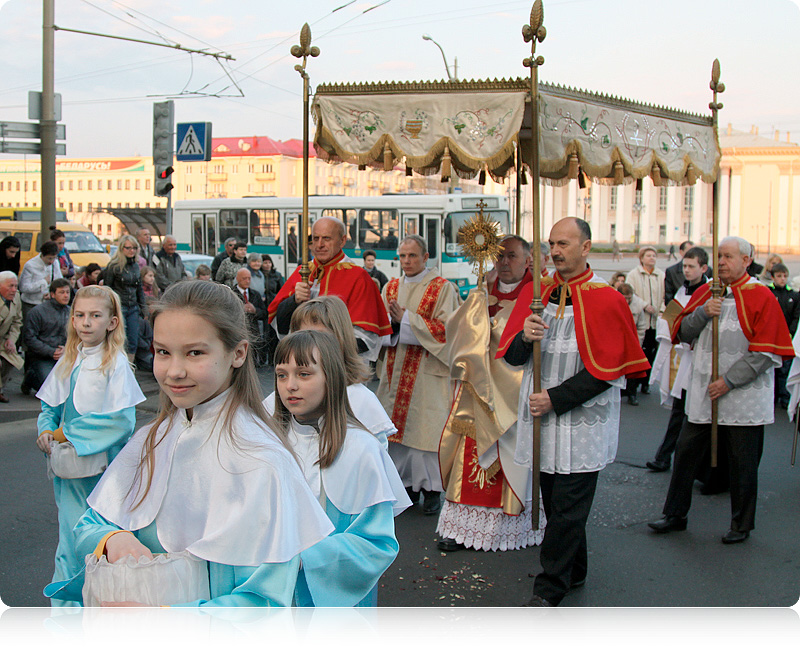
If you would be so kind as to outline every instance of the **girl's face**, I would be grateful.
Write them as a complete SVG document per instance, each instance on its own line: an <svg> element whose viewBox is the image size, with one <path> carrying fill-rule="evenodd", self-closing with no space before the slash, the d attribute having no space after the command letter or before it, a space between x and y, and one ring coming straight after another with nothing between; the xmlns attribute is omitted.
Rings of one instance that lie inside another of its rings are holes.
<svg viewBox="0 0 800 648"><path fill-rule="evenodd" d="M122 249L123 255L127 258L131 258L135 257L138 250L138 244L132 242L128 240L122 245Z"/></svg>
<svg viewBox="0 0 800 648"><path fill-rule="evenodd" d="M53 241L57 244L58 250L59 252L64 249L65 245L65 237L60 237L56 239Z"/></svg>
<svg viewBox="0 0 800 648"><path fill-rule="evenodd" d="M95 284L98 282L100 273L101 273L101 269L97 269L90 273L89 276L90 283Z"/></svg>
<svg viewBox="0 0 800 648"><path fill-rule="evenodd" d="M232 350L227 350L213 327L204 319L190 311L182 309L162 312L155 320L153 346L155 354L153 368L154 374L161 388L175 406L187 410L187 416L191 417L193 408L214 398L226 390L232 382L233 369L243 366L247 354L248 342L243 340Z"/></svg>
<svg viewBox="0 0 800 648"><path fill-rule="evenodd" d="M326 394L326 379L319 361L319 352L314 350L314 363L307 366L301 366L296 364L294 357L290 357L288 362L276 365L275 373L278 393L284 406L300 423L308 423L318 420L325 410L324 405Z"/></svg>
<svg viewBox="0 0 800 648"><path fill-rule="evenodd" d="M20 248L11 246L7 248L6 249L6 258L9 259L13 259L20 250Z"/></svg>
<svg viewBox="0 0 800 648"><path fill-rule="evenodd" d="M154 273L152 272L148 272L144 275L143 279L143 283L149 285L153 285L155 280Z"/></svg>
<svg viewBox="0 0 800 648"><path fill-rule="evenodd" d="M619 287L625 281L625 277L621 276L618 276L613 282L613 286L615 289Z"/></svg>
<svg viewBox="0 0 800 648"><path fill-rule="evenodd" d="M271 272L272 267L272 263L270 259L266 259L262 261L262 264L261 268L264 273L268 273Z"/></svg>
<svg viewBox="0 0 800 648"><path fill-rule="evenodd" d="M119 324L118 318L112 315L105 300L97 297L82 297L75 300L72 318L72 324L84 347L95 347L105 341L107 333L113 331Z"/></svg>

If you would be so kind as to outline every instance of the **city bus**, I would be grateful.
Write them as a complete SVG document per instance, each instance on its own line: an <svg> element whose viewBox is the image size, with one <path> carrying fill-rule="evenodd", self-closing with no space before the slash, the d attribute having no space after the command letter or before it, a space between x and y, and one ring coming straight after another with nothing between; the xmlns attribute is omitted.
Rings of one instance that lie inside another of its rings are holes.
<svg viewBox="0 0 800 648"><path fill-rule="evenodd" d="M498 222L501 233L511 233L508 198L504 196L456 193L434 195L410 194L388 194L377 196L309 196L309 218L311 223L321 217L330 216L343 220L348 234L344 252L360 265L364 250L375 250L377 267L390 278L401 276L397 248L399 240L410 234L421 235L427 243L430 267L437 267L443 277L453 282L464 298L477 281L471 265L462 254L458 241L458 229L479 211L479 202L484 201L484 214ZM300 247L298 237L303 198L264 197L176 201L173 212L173 233L177 240L179 251L215 255L222 250L224 241L231 237L248 242L248 252L269 253L276 269L287 278L299 264Z"/></svg>

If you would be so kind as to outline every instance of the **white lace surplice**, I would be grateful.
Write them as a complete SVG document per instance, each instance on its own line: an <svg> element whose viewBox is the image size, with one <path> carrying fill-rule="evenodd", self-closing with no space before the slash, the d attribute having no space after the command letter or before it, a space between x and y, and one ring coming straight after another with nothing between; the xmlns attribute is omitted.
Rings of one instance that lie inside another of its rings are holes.
<svg viewBox="0 0 800 648"><path fill-rule="evenodd" d="M541 455L540 468L542 472L566 474L598 471L614 460L617 451L620 409L620 389L625 383L625 377L610 381L611 387L579 406L557 417L553 411L541 418ZM575 335L573 307L567 305L562 319L556 319L557 304L548 303L543 313L543 320L549 326L542 341L542 390L555 387L584 369ZM519 402L519 420L515 463L530 466L532 454L532 417L529 410L528 396L532 393L533 379L533 362L531 356L525 367Z"/></svg>
<svg viewBox="0 0 800 648"><path fill-rule="evenodd" d="M733 390L719 399L718 412L718 424L745 426L771 424L774 420L774 370L771 368L757 377L753 382ZM711 402L707 391L711 380L712 362L712 326L709 320L695 343L694 350L693 370L687 392L686 412L690 422L702 424L711 422ZM731 292L723 300L721 313L719 317L719 375L723 376L748 350L749 343L741 328L738 317L736 302ZM773 354L764 354L771 357L774 367L781 367L781 358Z"/></svg>

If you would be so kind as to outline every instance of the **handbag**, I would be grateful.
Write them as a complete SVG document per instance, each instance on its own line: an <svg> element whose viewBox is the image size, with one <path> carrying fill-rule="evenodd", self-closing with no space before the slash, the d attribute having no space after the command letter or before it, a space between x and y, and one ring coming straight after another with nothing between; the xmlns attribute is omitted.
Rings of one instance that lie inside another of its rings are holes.
<svg viewBox="0 0 800 648"><path fill-rule="evenodd" d="M73 479L94 476L102 473L108 466L107 452L102 452L85 456L79 456L71 442L60 443L54 440L50 443L50 452L47 457L48 475L52 479L53 475L66 479Z"/></svg>

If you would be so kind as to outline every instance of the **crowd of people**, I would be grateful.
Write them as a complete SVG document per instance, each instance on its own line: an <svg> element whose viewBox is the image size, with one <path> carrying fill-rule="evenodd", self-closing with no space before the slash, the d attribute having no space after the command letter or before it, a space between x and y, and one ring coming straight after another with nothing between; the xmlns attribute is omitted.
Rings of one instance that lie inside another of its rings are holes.
<svg viewBox="0 0 800 648"><path fill-rule="evenodd" d="M248 254L246 243L229 238L210 268L201 265L189 281L170 235L155 253L147 231L124 237L107 268L75 268L55 239L22 269L0 271L2 379L23 363L16 352L21 330L25 346L23 387L42 399L37 445L47 455L59 513L59 540L52 583L44 589L54 604L375 606L378 580L399 552L393 519L409 506L438 519L439 550L510 551L541 544L540 564L528 606L555 606L587 581L589 550L586 533L600 471L616 458L622 395L632 407L652 386L671 413L665 437L648 469L673 472L661 519L649 524L656 535L687 529L693 480L725 482L731 498L731 523L721 542L742 543L754 528L758 472L765 426L773 422L775 406L787 406L786 378L793 358L800 296L788 287L788 270L779 257L754 268L752 245L736 236L723 239L717 261L723 295L710 294L708 253L688 240L680 246L681 259L664 272L656 267L657 249L643 245L636 269L605 279L590 268L591 227L579 218L558 220L540 251L518 236L506 236L488 282L463 299L430 261L425 239L409 234L396 246L403 276L390 280L375 269L375 252L365 251L361 267L345 255L346 227L336 218L323 217L312 224L310 276L305 282L297 270L284 281L268 255ZM143 398L131 370L143 342L163 397L155 421L135 432L135 407ZM123 586L122 569L163 564L186 578L159 590ZM542 313L531 314L533 254L541 254ZM711 400L719 402L719 466L711 461ZM711 380L712 319L720 322L720 378ZM267 363L275 366L274 392L264 399L254 371ZM13 245L2 241L3 261L13 263ZM539 467L540 491L531 489L534 460ZM540 386L537 392L534 359L539 358ZM375 393L365 384L379 379ZM541 442L534 444L534 420Z"/></svg>

